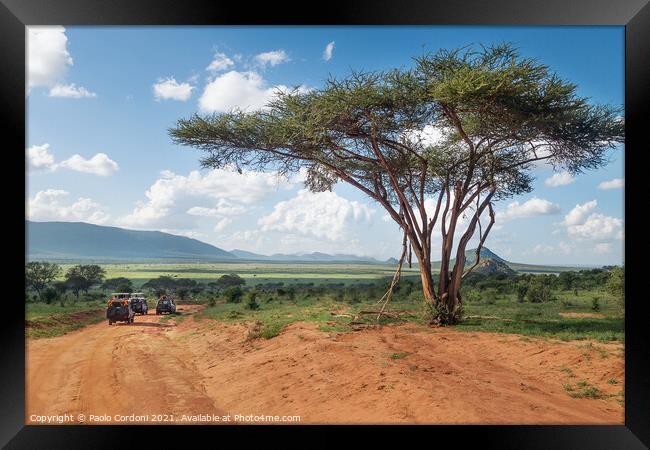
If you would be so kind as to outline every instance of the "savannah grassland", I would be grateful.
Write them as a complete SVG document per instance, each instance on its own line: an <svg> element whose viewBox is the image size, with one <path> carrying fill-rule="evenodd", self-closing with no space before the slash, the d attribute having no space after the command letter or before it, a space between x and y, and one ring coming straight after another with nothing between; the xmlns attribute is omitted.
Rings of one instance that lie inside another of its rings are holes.
<svg viewBox="0 0 650 450"><path fill-rule="evenodd" d="M256 288L258 308L254 310L246 307L245 299L237 303L228 303L217 290L190 294L189 303L201 303L207 306L200 317L229 322L258 322L258 335L268 338L275 336L288 324L299 321L316 322L322 330L350 331L350 322L374 322L376 315L358 313L379 309L377 302L385 292L388 281L394 272L394 266L373 264L250 263L117 264L103 264L107 278L125 277L131 280L136 291L148 280L162 276L190 279L202 287L226 274L235 273L246 281L244 288ZM499 289L468 286L464 307L464 320L456 328L469 331L485 331L557 338L562 340L593 339L603 342L623 341L624 325L622 307L601 287L567 290L553 289L554 301L535 303L517 301L517 294ZM382 317L380 322L413 322L425 325L423 303L419 294L417 268L403 267L402 280L386 310L396 313L391 317ZM91 301L76 300L68 293L65 302L48 305L41 303L27 303L27 321L40 322L74 313L83 319L90 319L83 312L103 309L105 292L95 291L90 294ZM45 326L35 330L35 336L57 334L61 331L67 331L65 326L53 330ZM551 267L535 266L537 270L555 270ZM154 299L153 293L149 292L150 308ZM62 265L63 273L68 269L68 265Z"/></svg>
<svg viewBox="0 0 650 450"><path fill-rule="evenodd" d="M624 364L623 359L624 321L622 307L601 287L570 289L553 288L551 300L540 303L521 300L511 286L517 279L491 283L468 283L464 290L464 319L459 325L439 328L427 326L415 269L406 268L385 316L377 321L378 302L395 268L387 265L359 264L297 264L241 263L233 264L105 264L106 278L127 277L149 297L150 315L136 317L134 325L106 325L104 318L106 292L94 290L76 300L71 294L51 304L27 301L28 367L28 410L52 413L137 413L164 412L244 411L274 415L295 414L302 417L302 423L584 423L619 424L623 421ZM199 284L172 316L156 316L152 311L156 296L141 285L160 276L194 280ZM246 282L241 297L234 303L221 291L207 286L227 273L238 273ZM111 375L119 388L87 378L88 373ZM140 397L157 400L144 404L133 397L120 394L132 382ZM156 378L156 392L144 390L138 380ZM161 398L158 387L169 394Z"/></svg>

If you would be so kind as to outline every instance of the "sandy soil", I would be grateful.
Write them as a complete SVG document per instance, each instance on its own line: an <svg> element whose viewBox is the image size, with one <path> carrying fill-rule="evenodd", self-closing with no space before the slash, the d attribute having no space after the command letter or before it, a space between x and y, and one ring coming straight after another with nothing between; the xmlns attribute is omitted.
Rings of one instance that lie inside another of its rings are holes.
<svg viewBox="0 0 650 450"><path fill-rule="evenodd" d="M27 362L26 423L39 423L35 416L71 414L76 422L79 414L84 414L84 423L160 422L197 423L195 419L208 420L229 415L232 422L236 415L300 416L300 423L446 423L489 424L623 424L623 407L617 400L623 387L624 369L622 345L579 342L562 342L503 334L459 332L447 329L433 329L412 325L391 326L346 333L321 333L313 323L294 323L274 339L246 341L247 326L193 319L197 307L181 306L182 313L188 317L178 325L154 315L138 316L134 325L96 324L60 337L27 341ZM584 380L612 397L604 399L572 398L562 386ZM237 422L251 423L246 416ZM90 415L105 417L90 421Z"/></svg>

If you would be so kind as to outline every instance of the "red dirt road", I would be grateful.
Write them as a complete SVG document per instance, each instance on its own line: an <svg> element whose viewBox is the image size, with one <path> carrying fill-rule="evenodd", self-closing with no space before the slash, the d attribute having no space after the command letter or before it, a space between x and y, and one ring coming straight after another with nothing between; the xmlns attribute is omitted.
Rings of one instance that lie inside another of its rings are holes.
<svg viewBox="0 0 650 450"><path fill-rule="evenodd" d="M311 323L294 323L274 339L246 341L247 327L208 320L193 320L198 307L180 306L185 317L180 325L155 315L137 316L134 325L96 324L60 337L27 341L27 361L26 424L42 423L50 416L69 414L75 424L82 413L85 424L154 423L204 423L206 417L230 415L229 422L250 423L250 418L235 419L235 415L300 416L300 423L546 424L623 424L623 407L620 401L624 377L622 345L579 342L562 342L490 333L471 333L406 325L344 333L324 333ZM572 398L562 385L585 381L601 390L606 398Z"/></svg>

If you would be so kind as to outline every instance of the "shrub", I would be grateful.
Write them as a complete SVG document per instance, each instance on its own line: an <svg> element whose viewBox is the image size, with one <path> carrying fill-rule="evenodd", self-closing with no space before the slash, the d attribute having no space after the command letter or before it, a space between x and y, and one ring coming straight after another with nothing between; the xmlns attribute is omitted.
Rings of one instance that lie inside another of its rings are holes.
<svg viewBox="0 0 650 450"><path fill-rule="evenodd" d="M542 303L550 301L554 299L549 285L548 284L546 279L536 277L532 279L528 287L526 296L529 302L534 303Z"/></svg>
<svg viewBox="0 0 650 450"><path fill-rule="evenodd" d="M248 292L247 297L246 307L251 310L255 310L259 309L259 305L257 302L257 297L259 293L257 290L253 289Z"/></svg>
<svg viewBox="0 0 650 450"><path fill-rule="evenodd" d="M484 302L485 303L490 305L495 304L496 300L499 296L499 291L495 288L491 287L486 289L482 292L481 297Z"/></svg>
<svg viewBox="0 0 650 450"><path fill-rule="evenodd" d="M522 304L525 300L528 289L528 284L524 282L519 282L517 285L517 301Z"/></svg>
<svg viewBox="0 0 650 450"><path fill-rule="evenodd" d="M49 287L43 290L41 295L43 300L46 304L50 304L55 300L57 299L59 295L57 291L53 288Z"/></svg>
<svg viewBox="0 0 650 450"><path fill-rule="evenodd" d="M230 286L223 291L223 295L228 303L239 303L243 295L243 290L238 286Z"/></svg>

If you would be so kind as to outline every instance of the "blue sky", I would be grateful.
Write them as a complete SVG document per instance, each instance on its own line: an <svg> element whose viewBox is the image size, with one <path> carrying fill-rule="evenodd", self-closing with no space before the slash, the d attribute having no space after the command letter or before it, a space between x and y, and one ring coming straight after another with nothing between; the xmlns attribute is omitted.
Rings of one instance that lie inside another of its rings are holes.
<svg viewBox="0 0 650 450"><path fill-rule="evenodd" d="M415 27L33 27L28 31L27 154L29 160L27 197L28 219L81 221L139 229L160 230L199 239L226 249L238 248L267 254L321 251L332 253L353 253L384 258L400 253L400 236L395 224L385 220L383 209L349 186L337 185L332 193L312 194L304 191L299 176L280 182L272 174L215 172L199 168L199 151L173 145L166 131L178 119L199 112L225 111L233 106L252 108L263 104L278 87L318 88L330 76L343 77L352 70L375 70L411 66L413 57L436 49L510 41L518 47L523 55L536 58L578 86L578 93L597 103L624 105L624 28L618 27ZM609 165L573 178L541 166L535 172L534 192L497 203L497 223L485 246L511 261L552 264L621 264L623 260L623 146L609 153Z"/></svg>

